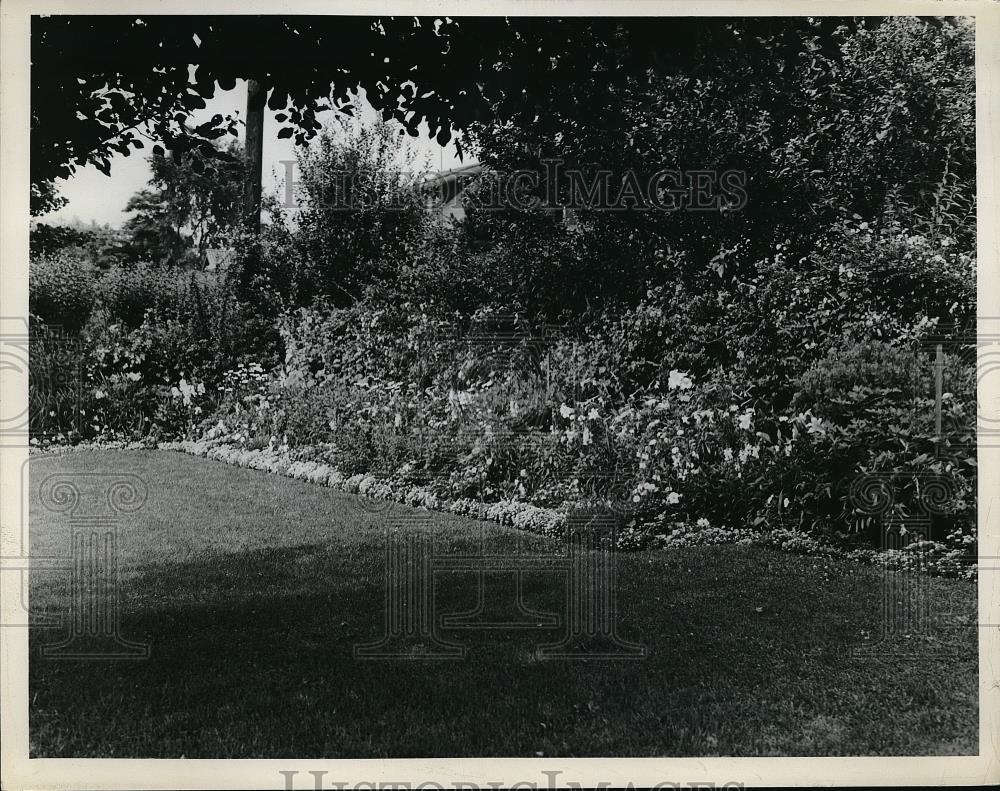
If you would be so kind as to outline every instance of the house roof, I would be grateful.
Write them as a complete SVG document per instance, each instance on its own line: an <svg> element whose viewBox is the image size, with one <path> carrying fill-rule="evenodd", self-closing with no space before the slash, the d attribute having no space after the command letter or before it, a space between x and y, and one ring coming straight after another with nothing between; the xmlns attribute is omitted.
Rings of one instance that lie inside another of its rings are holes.
<svg viewBox="0 0 1000 791"><path fill-rule="evenodd" d="M210 248L205 250L206 266L206 271L222 271L226 269L236 261L237 256L235 250L224 248Z"/></svg>
<svg viewBox="0 0 1000 791"><path fill-rule="evenodd" d="M422 183L421 189L429 193L434 193L444 205L452 203L465 188L468 182L483 172L483 167L481 163L474 163L433 174Z"/></svg>

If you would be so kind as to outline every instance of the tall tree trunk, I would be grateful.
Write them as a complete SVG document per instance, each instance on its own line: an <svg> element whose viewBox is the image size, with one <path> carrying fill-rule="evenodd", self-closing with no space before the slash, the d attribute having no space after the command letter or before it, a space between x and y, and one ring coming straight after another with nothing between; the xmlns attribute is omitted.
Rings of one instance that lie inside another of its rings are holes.
<svg viewBox="0 0 1000 791"><path fill-rule="evenodd" d="M264 114L266 98L266 91L259 81L251 78L248 82L246 123L246 170L244 186L244 212L247 229L254 235L259 234L262 191L262 153Z"/></svg>

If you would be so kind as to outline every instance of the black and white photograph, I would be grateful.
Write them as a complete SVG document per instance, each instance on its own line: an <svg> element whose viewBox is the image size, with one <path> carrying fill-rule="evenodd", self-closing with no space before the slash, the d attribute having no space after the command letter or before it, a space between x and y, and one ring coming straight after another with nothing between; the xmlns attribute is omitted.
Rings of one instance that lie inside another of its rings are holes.
<svg viewBox="0 0 1000 791"><path fill-rule="evenodd" d="M988 529L1000 435L998 298L994 143L984 144L984 79L997 80L997 7L961 2L878 4L716 4L710 16L683 4L440 4L252 6L5 3L2 325L3 653L24 663L4 672L6 788L236 788L191 768L257 758L253 786L279 789L440 788L566 787L578 759L609 759L586 770L594 785L751 788L792 760L788 783L866 783L996 783L997 669L996 528ZM58 774L74 758L107 775ZM123 759L162 759L148 768L113 769ZM792 759L841 758L831 771ZM622 759L658 759L634 775Z"/></svg>

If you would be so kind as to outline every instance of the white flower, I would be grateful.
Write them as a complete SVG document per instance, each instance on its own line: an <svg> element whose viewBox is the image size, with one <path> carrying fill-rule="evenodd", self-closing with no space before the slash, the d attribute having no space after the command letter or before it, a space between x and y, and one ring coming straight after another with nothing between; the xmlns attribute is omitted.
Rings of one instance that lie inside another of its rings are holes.
<svg viewBox="0 0 1000 791"><path fill-rule="evenodd" d="M591 408L587 415L588 419L593 420L598 418L598 412L596 408Z"/></svg>
<svg viewBox="0 0 1000 791"><path fill-rule="evenodd" d="M753 413L753 409L748 409L738 417L739 427L743 430L750 430L752 425Z"/></svg>
<svg viewBox="0 0 1000 791"><path fill-rule="evenodd" d="M699 527L706 528L710 526L710 523L708 519L704 517L697 519L696 525Z"/></svg>
<svg viewBox="0 0 1000 791"><path fill-rule="evenodd" d="M570 407L569 408L564 402L560 407L560 413L563 418L569 418L574 414L574 410Z"/></svg>
<svg viewBox="0 0 1000 791"><path fill-rule="evenodd" d="M676 492L672 492L668 493L666 497L666 503L673 505L679 503L681 495Z"/></svg>
<svg viewBox="0 0 1000 791"><path fill-rule="evenodd" d="M684 390L689 389L693 386L693 382L687 373L675 370L671 370L669 374L667 386L669 390L679 389Z"/></svg>

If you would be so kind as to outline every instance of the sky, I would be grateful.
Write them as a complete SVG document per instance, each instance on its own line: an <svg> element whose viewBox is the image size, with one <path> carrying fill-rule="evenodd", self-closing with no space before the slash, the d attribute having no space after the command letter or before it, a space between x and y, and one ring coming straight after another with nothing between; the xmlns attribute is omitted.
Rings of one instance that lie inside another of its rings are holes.
<svg viewBox="0 0 1000 791"><path fill-rule="evenodd" d="M92 165L81 168L69 179L56 181L62 195L69 200L60 210L36 218L40 223L63 224L77 221L119 227L128 216L124 211L129 198L147 185L151 172L147 159L150 152L148 148L129 157L116 155L112 160L110 177L105 175ZM295 161L295 145L291 139L277 139L278 124L273 111L267 110L265 117L263 155L263 188L266 193L276 191L283 196L287 161ZM208 107L194 115L195 122L205 120L215 113L245 115L246 83L241 81L230 91L217 90L215 98L206 102ZM474 161L467 154L465 163L459 161L452 146L442 147L424 134L419 139L408 138L421 160L427 155L433 168L444 170ZM376 113L362 97L353 103L359 108L359 118L368 121L376 119ZM322 113L318 118L333 118L333 113ZM245 136L241 126L240 141Z"/></svg>

